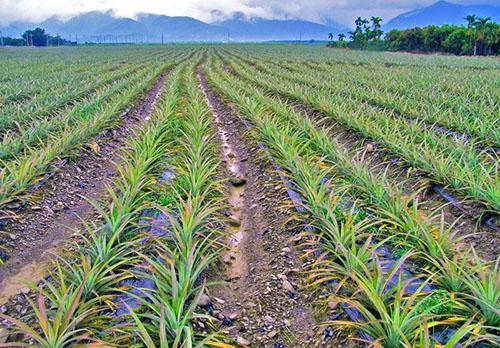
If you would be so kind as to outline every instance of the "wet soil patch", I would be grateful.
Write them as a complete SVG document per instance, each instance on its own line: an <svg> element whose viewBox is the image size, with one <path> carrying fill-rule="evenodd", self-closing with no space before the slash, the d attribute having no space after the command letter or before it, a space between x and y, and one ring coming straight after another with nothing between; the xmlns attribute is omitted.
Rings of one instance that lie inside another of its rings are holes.
<svg viewBox="0 0 500 348"><path fill-rule="evenodd" d="M292 240L297 227L290 223L289 200L284 186L271 164L265 160L260 148L249 136L243 122L239 119L235 110L226 105L222 99L208 84L200 69L198 75L201 87L207 98L214 115L214 120L219 130L222 157L224 157L229 179L226 189L230 208L227 214L231 216L228 231L229 252L223 259L225 266L222 273L215 270L208 276L213 280L220 280L223 273L224 284L211 288L209 306L210 312L220 320L220 327L241 346L264 347L299 347L322 346L323 330L317 326L310 306L313 299L311 294L300 291L304 279L302 262L299 253L295 250Z"/></svg>
<svg viewBox="0 0 500 348"><path fill-rule="evenodd" d="M2 220L0 243L9 258L0 268L0 305L5 303L10 297L18 293L29 283L37 282L45 276L54 253L59 253L71 238L77 238L85 229L84 222L88 224L97 221L99 215L89 200L98 200L106 198L106 185L111 184L116 175L115 162L120 161L120 153L129 140L150 116L160 95L168 73L162 73L155 83L133 107L122 114L122 121L117 127L108 130L94 139L72 157L64 159L54 166L54 170L31 189L32 200L25 205L17 204L11 205L10 217Z"/></svg>

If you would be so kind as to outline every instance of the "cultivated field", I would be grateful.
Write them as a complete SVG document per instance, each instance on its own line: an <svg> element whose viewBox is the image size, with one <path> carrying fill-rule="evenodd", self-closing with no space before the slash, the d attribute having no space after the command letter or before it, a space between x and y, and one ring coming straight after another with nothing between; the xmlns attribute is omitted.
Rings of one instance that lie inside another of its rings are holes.
<svg viewBox="0 0 500 348"><path fill-rule="evenodd" d="M255 347L491 347L500 345L499 213L500 209L500 59L346 51L310 46L266 45L138 45L34 49L1 49L0 57L0 346L71 347L75 346L132 347L250 346Z"/></svg>

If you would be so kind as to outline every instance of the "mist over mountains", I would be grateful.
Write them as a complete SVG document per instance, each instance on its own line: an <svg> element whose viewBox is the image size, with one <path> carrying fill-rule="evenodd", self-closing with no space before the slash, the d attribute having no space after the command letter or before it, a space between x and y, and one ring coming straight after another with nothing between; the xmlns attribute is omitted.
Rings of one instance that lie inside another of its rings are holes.
<svg viewBox="0 0 500 348"><path fill-rule="evenodd" d="M383 28L386 31L393 29L404 29L416 27L422 27L430 25L442 25L447 24L462 25L466 23L464 19L467 15L474 14L480 17L491 17L492 21L500 22L500 6L484 5L460 5L444 1L440 1L430 6L404 13L390 20Z"/></svg>
<svg viewBox="0 0 500 348"><path fill-rule="evenodd" d="M140 14L135 18L114 18L112 11L106 12L90 12L76 16L65 22L56 17L52 17L40 23L29 23L17 22L0 29L7 36L18 36L28 28L39 26L54 34L59 34L63 37L81 41L100 41L161 42L163 35L163 41L247 41L286 40L297 40L301 38L305 40L325 40L330 32L337 34L348 29L342 25L331 22L329 26L302 20L270 20L259 18L248 19L237 12L233 18L223 21L210 24L188 17L169 16L152 14Z"/></svg>
<svg viewBox="0 0 500 348"><path fill-rule="evenodd" d="M211 24L189 17L171 16L142 13L133 18L116 18L112 11L102 12L95 11L82 14L64 21L55 16L38 23L14 22L0 29L4 36L18 37L28 28L41 27L53 35L58 34L65 38L81 42L162 42L205 41L260 41L283 40L327 40L329 32L335 35L341 32L346 32L351 29L326 17L324 24L298 19L274 20L255 17L249 19L241 13L234 13L232 17ZM465 24L464 17L469 14L492 17L493 20L500 21L500 7L488 5L480 5L466 6L440 1L430 6L402 14L387 22L382 28L386 31L393 29L404 29L418 26L450 24Z"/></svg>

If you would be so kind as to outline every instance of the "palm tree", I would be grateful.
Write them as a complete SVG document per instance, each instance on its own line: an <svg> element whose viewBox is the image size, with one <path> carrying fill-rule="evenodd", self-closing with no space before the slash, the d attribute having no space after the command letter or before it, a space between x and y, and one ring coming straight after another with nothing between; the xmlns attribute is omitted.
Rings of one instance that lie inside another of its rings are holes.
<svg viewBox="0 0 500 348"><path fill-rule="evenodd" d="M361 17L357 17L355 21L355 24L357 28L359 27L360 29L362 25L364 20L367 20Z"/></svg>
<svg viewBox="0 0 500 348"><path fill-rule="evenodd" d="M488 54L488 55L492 53L492 48L495 44L499 42L500 38L500 25L497 24L493 22L489 22L486 26L485 33L485 43L486 41L487 50L486 54Z"/></svg>
<svg viewBox="0 0 500 348"><path fill-rule="evenodd" d="M491 17L486 17L482 18L475 15L469 15L464 18L467 20L467 29L468 27L467 33L470 39L470 44L472 47L472 42L474 42L473 47L473 56L477 55L480 44L482 46L483 42L489 38L489 33L488 35L489 27L489 22L491 21Z"/></svg>
<svg viewBox="0 0 500 348"><path fill-rule="evenodd" d="M345 47L345 41L346 35L343 33L339 33L338 35L339 47Z"/></svg>
<svg viewBox="0 0 500 348"><path fill-rule="evenodd" d="M364 41L364 39L368 39L367 35L368 33L367 28L367 24L370 22L365 18L361 17L357 17L355 21L356 28L355 28L354 32L349 32L350 35L354 42L355 41ZM363 28L365 29L365 33L363 33Z"/></svg>
<svg viewBox="0 0 500 348"><path fill-rule="evenodd" d="M334 36L333 33L329 33L328 36L329 40L332 41L333 41Z"/></svg>
<svg viewBox="0 0 500 348"><path fill-rule="evenodd" d="M475 24L476 28L476 40L474 46L474 55L476 55L479 42L482 45L485 38L485 34L487 27L488 23L491 19L491 17L486 17L484 18L478 17Z"/></svg>
<svg viewBox="0 0 500 348"><path fill-rule="evenodd" d="M482 45L488 35L487 36L488 28L488 24L491 20L491 17L486 17L482 18L475 15L469 15L465 17L467 24L467 28L468 28L467 32L470 38L470 42L472 46L472 41L474 41L473 55L477 55L480 43Z"/></svg>
<svg viewBox="0 0 500 348"><path fill-rule="evenodd" d="M474 15L468 15L464 18L468 23L467 27L470 28L472 28L476 22L477 16L473 14Z"/></svg>
<svg viewBox="0 0 500 348"><path fill-rule="evenodd" d="M383 20L383 19L377 16L372 16L371 19L373 28L372 35L375 40L379 40L382 35L381 24L380 24Z"/></svg>
<svg viewBox="0 0 500 348"><path fill-rule="evenodd" d="M477 16L473 14L471 15L467 15L465 18L467 22L467 33L469 37L469 42L470 46L472 46L472 42L475 41L475 25L477 20ZM475 52L475 47L474 50Z"/></svg>

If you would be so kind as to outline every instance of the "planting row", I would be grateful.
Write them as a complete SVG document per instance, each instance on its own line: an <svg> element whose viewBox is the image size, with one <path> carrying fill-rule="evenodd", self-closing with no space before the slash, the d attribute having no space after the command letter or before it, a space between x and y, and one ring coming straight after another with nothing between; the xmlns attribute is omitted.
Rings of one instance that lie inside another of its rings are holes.
<svg viewBox="0 0 500 348"><path fill-rule="evenodd" d="M258 45L252 44L244 45L240 44L229 46L230 48L244 53L246 57L270 61L299 62L297 63L316 62L325 62L329 64L347 64L360 66L364 65L368 66L381 65L391 66L426 67L453 69L470 69L471 71L490 70L494 73L500 68L500 62L494 57L479 57L472 59L465 57L438 55L416 55L403 53L387 52L362 51L356 50L333 49L318 45Z"/></svg>
<svg viewBox="0 0 500 348"><path fill-rule="evenodd" d="M292 73L285 68L272 64L271 67L261 63L239 58L243 62L254 66L258 69L267 74L275 75L295 83L298 83L315 88L330 94L336 98L341 98L345 101L353 104L361 102L366 107L371 107L380 113L387 112L387 117L393 117L402 118L402 125L413 126L428 132L429 134L436 133L437 139L441 139L448 135L442 126L434 126L424 120L417 117L412 118L404 114L399 113L399 108L386 107L389 104L384 104L383 108L379 107L379 103L369 96L372 87L364 86L358 86L358 83L353 83L353 81L359 81L355 73L349 73L344 81L337 78L331 83L323 77L319 76L314 76L316 73L305 74L296 72ZM438 140L446 151L454 150L457 147L461 147L466 151L470 151L475 156L483 156L483 154L476 154L474 146L481 141L471 136L455 133L451 133L455 135L452 139ZM395 99L386 93L379 93L386 99L395 102ZM490 117L489 124L487 117L485 121L489 126L494 122L494 118ZM491 155L485 154L487 162L491 160ZM493 128L488 127L488 131ZM493 132L497 132L494 128Z"/></svg>
<svg viewBox="0 0 500 348"><path fill-rule="evenodd" d="M473 141L477 138L485 143L499 147L500 137L497 127L490 127L497 123L499 110L498 101L500 96L498 90L499 74L494 70L474 70L442 68L435 66L414 67L381 64L359 65L344 63L333 64L324 59L313 58L309 61L291 62L284 62L280 59L263 60L260 56L250 55L247 49L238 47L226 51L244 58L254 63L258 62L269 67L277 65L287 70L297 79L302 79L306 76L321 82L320 86L333 88L336 93L349 98L356 98L378 106L393 109L408 117L425 120L430 123L436 123L456 131L471 135Z"/></svg>
<svg viewBox="0 0 500 348"><path fill-rule="evenodd" d="M171 51L161 52L151 56L137 57L135 61L133 59L128 62L116 62L112 64L106 63L92 68L80 62L70 65L79 71L70 71L56 72L46 71L46 76L38 77L35 83L40 85L41 92L29 91L34 82L17 78L11 87L13 95L4 96L4 105L0 105L0 133L3 137L5 131L10 130L22 132L34 121L44 118L50 118L54 112L68 112L67 107L71 108L75 103L79 102L115 81L128 75L141 68L152 68L158 65L164 59L174 59L185 52L177 52ZM27 67L36 71L40 67ZM81 70L82 66L88 69ZM5 101L11 102L5 105Z"/></svg>
<svg viewBox="0 0 500 348"><path fill-rule="evenodd" d="M313 65L309 66L299 65L279 64L280 68L291 70L287 75L292 79L299 81L303 80L305 70L308 83L316 84L321 80L320 86L329 88L334 93L347 98L354 98L378 107L390 109L405 117L425 122L433 126L437 131L446 132L457 137L461 140L488 146L500 147L500 135L498 128L493 126L499 121L497 116L500 111L497 103L499 96L494 85L498 84L498 80L488 78L487 73L476 79L469 76L446 74L447 80L443 81L437 77L447 72L438 71L434 68L402 69L381 67L329 66ZM469 81L483 81L475 85ZM448 76L462 78L458 80Z"/></svg>

